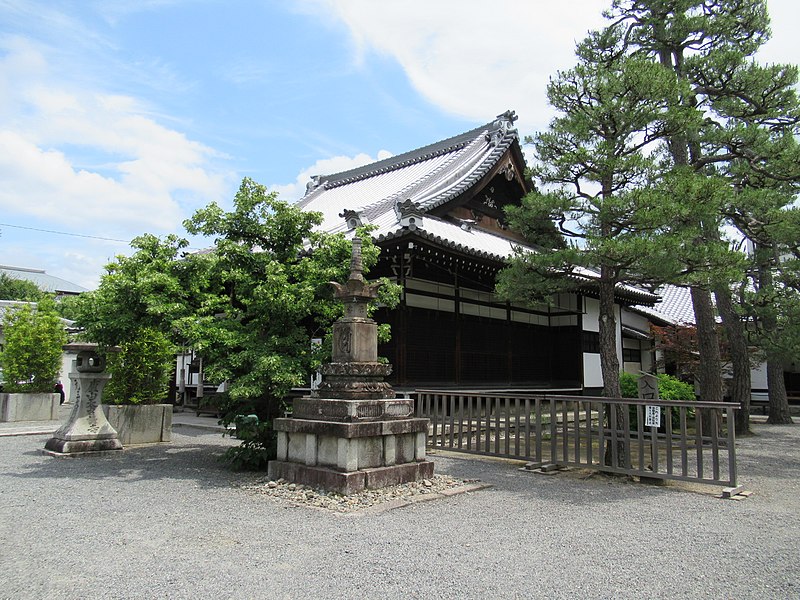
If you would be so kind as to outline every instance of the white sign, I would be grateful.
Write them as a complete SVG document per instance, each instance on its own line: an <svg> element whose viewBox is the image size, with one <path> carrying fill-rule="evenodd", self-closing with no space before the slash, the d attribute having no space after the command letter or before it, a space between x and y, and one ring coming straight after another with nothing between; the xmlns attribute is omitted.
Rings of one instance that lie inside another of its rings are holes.
<svg viewBox="0 0 800 600"><path fill-rule="evenodd" d="M645 427L660 427L661 423L661 406L655 406L647 405L645 408Z"/></svg>

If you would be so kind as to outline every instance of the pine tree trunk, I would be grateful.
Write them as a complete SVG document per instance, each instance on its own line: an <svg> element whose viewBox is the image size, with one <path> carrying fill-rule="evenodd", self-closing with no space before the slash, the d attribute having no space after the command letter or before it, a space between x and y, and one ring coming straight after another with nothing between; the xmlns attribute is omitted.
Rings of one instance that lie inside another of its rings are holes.
<svg viewBox="0 0 800 600"><path fill-rule="evenodd" d="M700 357L697 374L700 392L700 400L710 402L721 402L723 398L721 371L722 367L719 342L710 291L697 288L691 288L691 296L694 308ZM702 409L701 414L703 431L709 433L715 422L712 415L712 409Z"/></svg>
<svg viewBox="0 0 800 600"><path fill-rule="evenodd" d="M691 295L695 316L700 357L699 365L697 374L700 391L700 400L710 402L722 402L722 392L721 371L722 367L718 335L714 315L714 311L710 291L698 288L691 288Z"/></svg>
<svg viewBox="0 0 800 600"><path fill-rule="evenodd" d="M715 286L714 296L727 334L732 365L732 380L730 392L731 401L740 404L740 409L736 411L735 422L735 435L743 435L749 433L750 404L751 396L751 375L747 340L743 322L736 313L733 306L730 290L725 286Z"/></svg>
<svg viewBox="0 0 800 600"><path fill-rule="evenodd" d="M607 271L608 267L601 267L601 280L599 284L599 339L601 366L603 381L603 396L608 397L619 398L621 394L620 385L620 364L617 352L617 329L614 308L614 286L613 279ZM608 419L608 428L614 428L618 432L616 448L617 460L614 464L612 444L607 444L604 459L604 464L616 467L625 467L627 463L627 445L621 439L629 433L624 430L624 415L622 409L616 410L616 418L611 422L611 405L606 405L605 411Z"/></svg>
<svg viewBox="0 0 800 600"><path fill-rule="evenodd" d="M780 362L769 360L767 362L767 375L769 406L769 415L767 421L768 424L793 424L789 409L787 393L784 379L783 364Z"/></svg>
<svg viewBox="0 0 800 600"><path fill-rule="evenodd" d="M767 355L767 376L769 409L768 424L793 424L789 411L787 394L785 385L782 361ZM772 273L772 261L778 262L777 248L764 247L758 252L759 262L759 278L758 285L760 290L771 290L774 285ZM761 325L765 334L769 337L775 337L777 333L777 318L768 312L761 320Z"/></svg>

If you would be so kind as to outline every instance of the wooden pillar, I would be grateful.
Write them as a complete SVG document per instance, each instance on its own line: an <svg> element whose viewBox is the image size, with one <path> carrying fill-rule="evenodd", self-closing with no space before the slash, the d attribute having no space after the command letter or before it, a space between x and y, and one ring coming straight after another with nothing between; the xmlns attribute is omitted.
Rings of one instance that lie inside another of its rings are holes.
<svg viewBox="0 0 800 600"><path fill-rule="evenodd" d="M461 371L462 367L461 352L461 331L462 325L460 307L460 293L459 270L457 259L454 259L454 267L453 271L454 277L454 317L455 323L454 356L454 374L455 384L459 385L461 382Z"/></svg>

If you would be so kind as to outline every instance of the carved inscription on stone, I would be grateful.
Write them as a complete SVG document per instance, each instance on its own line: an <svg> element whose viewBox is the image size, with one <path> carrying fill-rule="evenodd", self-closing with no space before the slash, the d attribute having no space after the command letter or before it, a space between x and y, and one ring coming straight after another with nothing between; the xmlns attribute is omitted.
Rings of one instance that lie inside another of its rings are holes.
<svg viewBox="0 0 800 600"><path fill-rule="evenodd" d="M343 329L338 330L338 347L341 352L349 354L352 348L352 332L348 329L341 328Z"/></svg>

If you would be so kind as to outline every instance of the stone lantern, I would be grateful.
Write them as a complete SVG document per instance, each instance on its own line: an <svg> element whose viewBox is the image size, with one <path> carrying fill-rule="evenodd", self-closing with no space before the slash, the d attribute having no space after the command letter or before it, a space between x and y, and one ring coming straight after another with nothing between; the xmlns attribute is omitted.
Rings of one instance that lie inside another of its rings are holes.
<svg viewBox="0 0 800 600"><path fill-rule="evenodd" d="M414 400L395 398L394 390L382 379L391 372L391 366L377 361L377 325L367 314L367 304L376 297L380 283L368 283L363 276L360 239L354 237L350 276L345 284L332 282L336 297L344 303L346 314L333 325L333 361L322 368L323 381L310 397L295 399L291 418L275 419L273 425L278 437L278 458L269 463L269 476L347 494L366 488L375 488L427 478L433 476L433 463L427 460L425 453L428 419L414 418Z"/></svg>
<svg viewBox="0 0 800 600"><path fill-rule="evenodd" d="M98 344L73 343L64 345L64 350L78 354L73 362L73 371L69 375L75 390L75 401L69 418L53 435L45 444L45 451L54 455L75 455L122 450L122 445L118 438L117 432L108 422L102 407L102 392L111 375L105 372L106 358L98 352ZM116 351L115 347L106 351Z"/></svg>

